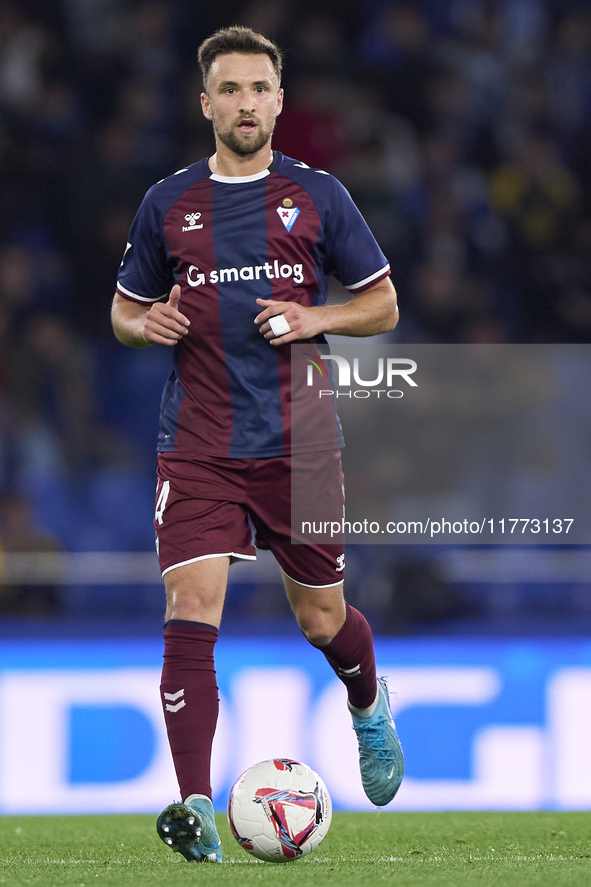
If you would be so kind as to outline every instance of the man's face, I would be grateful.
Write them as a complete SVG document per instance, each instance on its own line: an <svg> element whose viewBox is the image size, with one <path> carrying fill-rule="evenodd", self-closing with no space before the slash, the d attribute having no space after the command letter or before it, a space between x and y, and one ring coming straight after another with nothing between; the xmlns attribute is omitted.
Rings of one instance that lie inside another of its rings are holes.
<svg viewBox="0 0 591 887"><path fill-rule="evenodd" d="M212 121L216 136L225 146L240 156L254 154L270 142L276 119L282 108L283 97L271 59L265 54L255 54L230 53L217 56L210 69L206 93L201 94L202 109L206 118Z"/></svg>

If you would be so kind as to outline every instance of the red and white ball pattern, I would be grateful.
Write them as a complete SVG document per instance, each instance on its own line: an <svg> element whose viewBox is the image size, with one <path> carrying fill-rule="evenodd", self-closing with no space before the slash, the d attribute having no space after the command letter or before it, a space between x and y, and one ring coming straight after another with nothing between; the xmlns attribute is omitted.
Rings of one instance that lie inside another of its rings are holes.
<svg viewBox="0 0 591 887"><path fill-rule="evenodd" d="M276 758L258 763L244 772L231 789L228 804L228 819L233 835L242 847L257 858L271 862L289 862L307 855L319 845L328 831L332 816L332 803L324 782L311 768L304 764L287 759Z"/></svg>

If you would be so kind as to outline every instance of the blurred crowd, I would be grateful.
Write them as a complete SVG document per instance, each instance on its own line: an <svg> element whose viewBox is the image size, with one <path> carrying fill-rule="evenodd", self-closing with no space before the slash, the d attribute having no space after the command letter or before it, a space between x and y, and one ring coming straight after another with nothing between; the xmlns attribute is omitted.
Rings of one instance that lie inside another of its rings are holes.
<svg viewBox="0 0 591 887"><path fill-rule="evenodd" d="M591 334L591 7L579 0L220 0L0 0L0 492L27 496L43 513L43 490L56 503L55 477L84 490L100 476L128 478L130 470L150 467L159 391L169 355L126 354L112 339L108 315L115 279L131 219L149 185L213 150L211 129L200 113L196 46L216 28L239 22L264 32L285 49L286 107L277 124L275 148L336 175L350 189L391 263L403 315L395 340L427 343L588 342ZM69 548L83 545L81 540L57 521L54 527ZM144 537L125 543L144 547Z"/></svg>

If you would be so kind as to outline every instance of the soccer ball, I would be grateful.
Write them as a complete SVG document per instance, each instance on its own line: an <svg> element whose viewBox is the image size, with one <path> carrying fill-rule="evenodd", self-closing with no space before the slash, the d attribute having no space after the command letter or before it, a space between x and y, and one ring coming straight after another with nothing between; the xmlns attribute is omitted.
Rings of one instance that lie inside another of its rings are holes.
<svg viewBox="0 0 591 887"><path fill-rule="evenodd" d="M287 759L271 759L257 764L245 771L232 786L228 803L228 820L233 835L242 847L257 858L270 862L287 862L306 856L319 845L328 831L332 816L332 803L324 782L309 766Z"/></svg>

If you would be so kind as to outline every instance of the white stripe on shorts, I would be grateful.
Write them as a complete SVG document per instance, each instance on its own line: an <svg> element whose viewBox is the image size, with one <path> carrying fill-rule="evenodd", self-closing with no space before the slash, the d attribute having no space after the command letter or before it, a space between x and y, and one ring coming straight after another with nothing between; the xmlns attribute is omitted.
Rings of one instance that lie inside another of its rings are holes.
<svg viewBox="0 0 591 887"><path fill-rule="evenodd" d="M256 560L256 555L248 555L231 552L224 553L217 553L200 556L175 564L165 569L162 573L162 578L171 571L177 568L207 559L223 557L230 557L238 559L251 560Z"/></svg>
<svg viewBox="0 0 591 887"><path fill-rule="evenodd" d="M343 579L340 580L334 583L331 583L327 585L310 585L306 583L296 580L291 577L283 570L282 571L286 577L297 584L307 587L320 589L323 588L329 588L334 587L342 583Z"/></svg>

